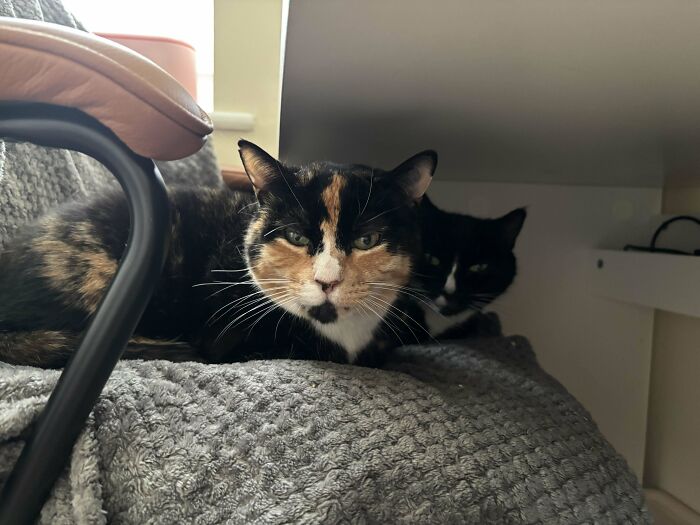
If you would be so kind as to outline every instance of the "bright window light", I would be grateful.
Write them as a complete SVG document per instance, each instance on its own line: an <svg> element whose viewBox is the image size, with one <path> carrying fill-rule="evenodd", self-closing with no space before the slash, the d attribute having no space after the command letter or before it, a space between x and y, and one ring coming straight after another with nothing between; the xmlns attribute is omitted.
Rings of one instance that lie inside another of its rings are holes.
<svg viewBox="0 0 700 525"><path fill-rule="evenodd" d="M80 21L92 32L141 35L167 37L181 40L193 46L196 51L197 83L197 95L199 104L207 111L213 110L214 35L213 0L100 0L64 0L64 3L73 14Z"/></svg>

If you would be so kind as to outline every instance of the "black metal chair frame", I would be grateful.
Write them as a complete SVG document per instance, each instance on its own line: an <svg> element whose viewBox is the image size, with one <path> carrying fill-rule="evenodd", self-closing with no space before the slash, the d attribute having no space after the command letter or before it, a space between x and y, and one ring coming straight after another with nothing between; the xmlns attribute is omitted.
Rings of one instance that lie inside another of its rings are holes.
<svg viewBox="0 0 700 525"><path fill-rule="evenodd" d="M169 208L165 185L153 161L135 154L111 131L95 119L76 109L35 103L1 102L0 107L0 138L33 143L37 145L74 150L91 156L108 168L121 184L129 204L131 224L127 245L116 275L86 331L79 347L66 366L41 415L28 436L21 454L0 495L0 524L22 524L35 522L56 480L68 462L74 444L83 428L88 416L132 334L155 288L163 266L169 240Z"/></svg>

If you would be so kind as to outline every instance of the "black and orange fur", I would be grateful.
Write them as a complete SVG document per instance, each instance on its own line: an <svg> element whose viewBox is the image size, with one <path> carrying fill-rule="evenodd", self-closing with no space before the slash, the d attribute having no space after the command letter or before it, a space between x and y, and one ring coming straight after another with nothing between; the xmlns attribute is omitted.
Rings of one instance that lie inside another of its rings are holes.
<svg viewBox="0 0 700 525"><path fill-rule="evenodd" d="M336 322L373 292L376 310L380 299L390 306L396 302L421 254L416 192L424 192L435 165L435 155L429 151L388 172L363 166L314 163L300 168L283 166L251 143L240 142L242 157L257 194L221 189L174 188L169 191L172 239L161 279L127 349L126 357L229 361L260 357L288 357L361 362L376 347L391 346L378 340L389 314L379 311L375 339L352 354L318 330L320 326ZM11 363L60 368L76 347L118 266L128 234L129 216L125 199L117 191L83 203L70 204L23 230L0 255L0 360ZM333 256L343 268L337 291L345 297L336 304L312 306L299 303L297 311L280 303L277 292L284 291L293 299L298 282L312 283L311 270L329 238L327 228L333 228ZM301 249L285 240L285 225L293 221L309 239L309 245ZM381 233L381 243L359 254L352 243L368 231ZM283 289L267 285L276 279Z"/></svg>

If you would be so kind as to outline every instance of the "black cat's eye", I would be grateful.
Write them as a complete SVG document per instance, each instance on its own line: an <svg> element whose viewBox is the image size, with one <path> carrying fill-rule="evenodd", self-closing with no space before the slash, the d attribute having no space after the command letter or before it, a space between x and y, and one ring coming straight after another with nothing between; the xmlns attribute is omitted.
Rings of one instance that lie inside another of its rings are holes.
<svg viewBox="0 0 700 525"><path fill-rule="evenodd" d="M366 250L370 249L374 247L379 243L380 239L380 234L377 232L371 232L355 239L353 242L354 247L360 250Z"/></svg>
<svg viewBox="0 0 700 525"><path fill-rule="evenodd" d="M285 231L285 239L293 245L302 247L306 246L310 243L310 239L299 232L291 228L287 228Z"/></svg>
<svg viewBox="0 0 700 525"><path fill-rule="evenodd" d="M425 254L425 258L428 263L433 266L439 266L441 263L440 259L430 254Z"/></svg>
<svg viewBox="0 0 700 525"><path fill-rule="evenodd" d="M468 268L469 272L474 273L479 273L483 272L487 270L489 266L487 263L478 263L472 265Z"/></svg>

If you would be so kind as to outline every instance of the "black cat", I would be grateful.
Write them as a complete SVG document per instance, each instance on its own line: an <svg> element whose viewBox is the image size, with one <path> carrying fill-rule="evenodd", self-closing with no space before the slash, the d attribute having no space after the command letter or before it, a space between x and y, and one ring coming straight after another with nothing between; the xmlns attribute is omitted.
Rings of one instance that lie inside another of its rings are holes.
<svg viewBox="0 0 700 525"><path fill-rule="evenodd" d="M424 256L413 281L416 294L424 294L431 300L415 301L422 312L422 321L431 336L443 338L469 336L470 318L507 290L514 280L517 273L517 263L513 249L526 217L526 210L522 207L496 219L485 219L442 211L425 196L421 203L421 217Z"/></svg>

